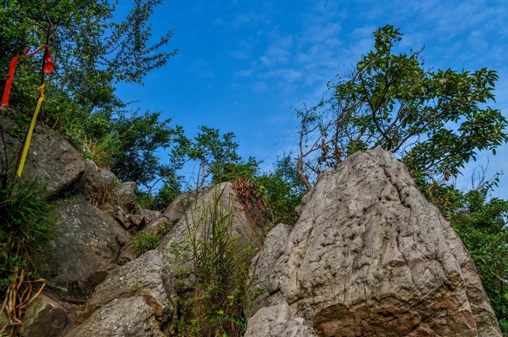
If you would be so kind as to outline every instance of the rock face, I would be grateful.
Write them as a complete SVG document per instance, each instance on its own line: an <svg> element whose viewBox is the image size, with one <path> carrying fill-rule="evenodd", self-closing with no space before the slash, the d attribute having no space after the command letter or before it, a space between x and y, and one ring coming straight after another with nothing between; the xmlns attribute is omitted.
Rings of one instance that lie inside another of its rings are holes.
<svg viewBox="0 0 508 337"><path fill-rule="evenodd" d="M323 173L311 194L307 196L300 218L280 252L279 256L270 268L267 285L272 305L287 303L293 315L311 321L317 336L409 336L502 336L496 320L470 257L457 235L435 207L429 204L418 190L403 164L396 161L391 154L380 149L351 156L335 170ZM261 278L265 277L261 271L268 268L257 265Z"/></svg>
<svg viewBox="0 0 508 337"><path fill-rule="evenodd" d="M273 298L277 295L270 296L267 286L269 278L275 263L282 253L282 249L290 234L292 227L284 224L279 224L269 232L265 238L263 248L254 258L249 273L249 277L251 281L249 292L258 294L254 300L253 307L263 307L270 306L270 302L279 302ZM249 310L246 314L247 317L252 316L255 312Z"/></svg>
<svg viewBox="0 0 508 337"><path fill-rule="evenodd" d="M161 258L160 253L156 250L152 250L147 252L138 258L120 267L102 283L96 288L88 303L87 311L92 312L99 308L108 304L116 299L140 296L144 297L155 308L154 313L160 321L167 321L172 314L175 307L173 280L172 276L168 272L164 262Z"/></svg>
<svg viewBox="0 0 508 337"><path fill-rule="evenodd" d="M51 337L57 337L64 329L68 320L69 310L57 302L44 295L39 295L29 305L25 314L24 323L21 333L21 337L36 337L40 336Z"/></svg>

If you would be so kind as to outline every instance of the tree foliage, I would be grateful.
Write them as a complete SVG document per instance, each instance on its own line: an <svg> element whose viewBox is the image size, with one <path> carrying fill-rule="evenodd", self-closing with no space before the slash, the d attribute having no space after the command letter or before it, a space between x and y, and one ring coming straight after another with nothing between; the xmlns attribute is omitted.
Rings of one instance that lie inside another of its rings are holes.
<svg viewBox="0 0 508 337"><path fill-rule="evenodd" d="M118 1L98 0L44 0L35 2L27 0L5 0L0 5L0 76L0 88L2 92L11 58L16 55L22 55L28 46L37 47L47 42L55 67L53 73L44 77L46 86L44 102L38 120L51 126L68 139L79 149L84 150L88 144L95 161L104 166L110 166L114 172L126 179L135 181L143 185L157 177L163 169L155 150L159 147L168 147L179 129L169 127L170 120L159 120L160 114L148 112L142 115L126 110L126 104L114 95L115 85L119 82L133 82L141 84L147 73L164 65L177 51L162 51L174 32L170 30L152 44L152 32L149 20L154 10L164 0L135 0L124 19L120 20L117 9ZM10 98L10 108L18 118L32 113L37 99L37 87L41 84L40 57L30 58L20 58Z"/></svg>
<svg viewBox="0 0 508 337"><path fill-rule="evenodd" d="M388 25L374 32L375 48L361 59L349 76L329 85L328 96L317 106L296 112L301 121L298 166L299 175L309 190L313 185L313 177L326 167L333 167L351 153L379 146L396 154L411 171L417 171L429 178L440 176L448 177L457 175L462 168L482 150L492 150L508 140L505 130L507 121L500 111L489 107L488 103L494 100L493 92L498 76L496 72L485 68L475 71L434 70L425 69L421 50L411 50L407 53L395 53L396 43L402 40L402 34L392 26Z"/></svg>

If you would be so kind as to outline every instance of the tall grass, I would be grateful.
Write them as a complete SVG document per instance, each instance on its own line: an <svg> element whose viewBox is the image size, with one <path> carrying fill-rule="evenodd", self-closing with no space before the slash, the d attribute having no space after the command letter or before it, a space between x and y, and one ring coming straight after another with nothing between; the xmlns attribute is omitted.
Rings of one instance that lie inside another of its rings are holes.
<svg viewBox="0 0 508 337"><path fill-rule="evenodd" d="M246 326L246 322L243 309L246 304L248 295L246 291L247 275L251 257L254 251L244 237L235 237L232 232L235 219L234 208L231 202L225 205L223 196L224 190L217 187L212 198L207 204L195 205L190 217L186 219L188 237L193 258L193 272L196 277L197 284L193 296L184 303L184 316L174 331L176 336L203 336L207 337L224 336L234 337L242 335Z"/></svg>
<svg viewBox="0 0 508 337"><path fill-rule="evenodd" d="M11 324L21 324L22 309L38 294L46 282L36 276L41 269L44 263L43 252L53 236L56 219L53 206L48 199L48 193L45 187L35 177L21 179L15 173L15 165L7 156L4 133L6 129L0 128L0 138L3 154L0 160L0 290L3 300L2 313L6 315Z"/></svg>

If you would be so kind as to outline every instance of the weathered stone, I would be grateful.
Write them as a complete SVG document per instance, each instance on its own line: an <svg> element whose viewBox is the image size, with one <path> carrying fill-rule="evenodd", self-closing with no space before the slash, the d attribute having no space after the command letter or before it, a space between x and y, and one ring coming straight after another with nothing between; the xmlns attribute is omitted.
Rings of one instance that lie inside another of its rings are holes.
<svg viewBox="0 0 508 337"><path fill-rule="evenodd" d="M114 218L125 228L129 230L132 224L128 217L128 216L121 207L117 205L113 205L114 214Z"/></svg>
<svg viewBox="0 0 508 337"><path fill-rule="evenodd" d="M103 280L110 270L115 267L111 262L116 258L115 249L121 241L126 241L126 232L110 217L91 205L84 197L78 196L60 203L56 210L60 216L60 220L57 226L57 237L51 242L52 246L48 253L50 279L58 285L82 292L87 292Z"/></svg>
<svg viewBox="0 0 508 337"><path fill-rule="evenodd" d="M56 337L63 331L66 325L68 310L59 303L44 295L39 295L28 306L24 316L21 334L22 337L38 337L42 336L49 337Z"/></svg>
<svg viewBox="0 0 508 337"><path fill-rule="evenodd" d="M306 324L304 319L300 318L294 318L286 302L275 306L267 307L261 309L252 317L248 321L248 327L244 337L308 337L315 336L311 327Z"/></svg>
<svg viewBox="0 0 508 337"><path fill-rule="evenodd" d="M142 229L142 231L154 234L159 234L163 228L166 232L172 225L172 224L167 217L166 217L162 215L157 218L153 220Z"/></svg>
<svg viewBox="0 0 508 337"><path fill-rule="evenodd" d="M131 214L130 216L129 214L129 219L133 226L134 225L135 227L139 227L145 224L145 218L143 215L139 214Z"/></svg>
<svg viewBox="0 0 508 337"><path fill-rule="evenodd" d="M282 249L282 253L273 267L269 277L268 290L276 303L284 297L292 311L313 322L316 334L323 336L501 336L496 320L469 255L454 230L435 207L429 204L417 188L403 164L395 160L391 153L377 149L352 155L335 169L323 173L302 208L300 218Z"/></svg>
<svg viewBox="0 0 508 337"><path fill-rule="evenodd" d="M158 309L157 306L152 304L150 297L136 296L134 297L116 299L101 307L93 313L91 317L64 336L67 337L138 337L142 336L149 337L163 337L164 335L160 330L160 324L156 318Z"/></svg>
<svg viewBox="0 0 508 337"><path fill-rule="evenodd" d="M97 286L88 303L87 312L91 313L97 308L106 305L115 299L139 296L144 296L152 299L151 306L159 308L154 313L159 321L164 322L168 320L171 316L175 307L175 295L172 276L169 273L163 262L159 252L156 250L151 250L142 255L138 258L116 269L114 274L109 275L104 282Z"/></svg>
<svg viewBox="0 0 508 337"><path fill-rule="evenodd" d="M85 170L85 161L77 150L68 142L49 128L43 125L37 124L32 138L24 168L23 177L35 177L39 178L41 183L47 187L50 194L57 194L65 189L78 180ZM0 156L3 160L5 152L9 160L15 163L23 142L26 130L19 130L23 133L18 137L15 137L8 132L3 132L6 147L0 145ZM0 117L0 123L7 128L16 126L13 122L3 117Z"/></svg>
<svg viewBox="0 0 508 337"><path fill-rule="evenodd" d="M134 260L135 259L139 256L139 254L135 248L131 241L128 241L122 248L119 255L119 260L123 263Z"/></svg>
<svg viewBox="0 0 508 337"><path fill-rule="evenodd" d="M250 288L249 292L256 295L252 302L254 307L269 307L271 302L277 302L268 292L268 278L275 263L282 253L282 248L288 238L291 231L292 227L284 224L278 224L265 237L263 247L259 253L253 258L251 266L249 270ZM254 312L249 311L246 315L250 317Z"/></svg>

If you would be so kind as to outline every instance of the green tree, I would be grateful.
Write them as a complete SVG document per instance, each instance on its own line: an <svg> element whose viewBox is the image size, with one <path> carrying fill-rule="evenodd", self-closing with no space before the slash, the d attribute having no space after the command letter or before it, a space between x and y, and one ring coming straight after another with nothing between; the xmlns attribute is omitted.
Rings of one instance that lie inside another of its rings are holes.
<svg viewBox="0 0 508 337"><path fill-rule="evenodd" d="M239 144L234 141L235 135L231 132L226 133L221 135L219 129L208 128L204 126L199 127L200 132L194 137L194 141L186 140L185 147L186 154L189 160L197 162L198 166L198 170L196 178L196 188L200 189L208 182L214 180L220 182L227 172L228 168L232 168L235 165L241 163L241 158L237 153Z"/></svg>
<svg viewBox="0 0 508 337"><path fill-rule="evenodd" d="M508 140L505 130L507 121L500 111L487 106L494 98L493 90L498 76L495 71L484 68L476 71L426 70L421 54L422 50L399 54L395 53L396 43L402 40L402 34L392 26L388 25L374 32L375 49L363 57L349 77L329 85L328 97L315 107L296 112L301 121L298 163L298 174L309 190L312 186L314 177L327 167L333 167L346 156L354 152L379 146L396 154L410 170L418 172L428 178L455 176L480 150L492 150L494 154L497 147Z"/></svg>

